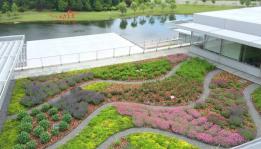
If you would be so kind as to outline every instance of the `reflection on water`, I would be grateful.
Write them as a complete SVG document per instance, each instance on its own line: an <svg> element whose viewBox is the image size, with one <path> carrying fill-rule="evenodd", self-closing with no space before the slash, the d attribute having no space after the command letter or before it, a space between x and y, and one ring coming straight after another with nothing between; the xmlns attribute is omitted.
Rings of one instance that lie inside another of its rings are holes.
<svg viewBox="0 0 261 149"><path fill-rule="evenodd" d="M171 24L165 22L176 20L188 20L193 18L189 15L177 15L171 14L173 15L151 16L141 16L133 18L125 19L116 19L108 21L100 21L88 22L77 24L55 24L51 23L41 24L30 23L26 24L4 25L0 25L0 36L13 35L22 34L26 35L26 40L34 40L63 37L84 35L97 34L101 33L114 32L130 40L134 41L138 41L168 38L172 37L173 33L170 28Z"/></svg>

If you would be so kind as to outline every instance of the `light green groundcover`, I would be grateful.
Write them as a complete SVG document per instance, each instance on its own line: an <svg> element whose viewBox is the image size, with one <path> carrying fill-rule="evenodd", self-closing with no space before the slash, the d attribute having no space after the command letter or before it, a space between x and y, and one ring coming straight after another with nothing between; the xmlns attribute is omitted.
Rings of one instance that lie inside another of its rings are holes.
<svg viewBox="0 0 261 149"><path fill-rule="evenodd" d="M190 144L185 141L177 139L174 137L168 137L160 134L147 132L143 132L145 133L140 133L132 134L126 137L128 144L123 148L121 149L197 149L199 148L195 146ZM112 147L109 149L114 149L114 146L110 146ZM116 142L115 145L121 142Z"/></svg>
<svg viewBox="0 0 261 149"><path fill-rule="evenodd" d="M69 141L64 145L59 148L60 149L94 149L112 135L123 130L134 127L132 120L130 117L120 115L116 110L116 109L112 107L105 108L107 109L102 110L100 114L91 120L91 121L76 137Z"/></svg>
<svg viewBox="0 0 261 149"><path fill-rule="evenodd" d="M259 112L261 112L261 87L260 87L256 90L255 91L252 95L253 100L256 107Z"/></svg>

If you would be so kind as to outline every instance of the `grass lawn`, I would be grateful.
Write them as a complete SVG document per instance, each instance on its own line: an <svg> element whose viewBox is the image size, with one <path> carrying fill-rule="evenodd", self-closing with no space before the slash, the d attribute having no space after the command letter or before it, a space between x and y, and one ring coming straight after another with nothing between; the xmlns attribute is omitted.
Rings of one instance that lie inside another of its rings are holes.
<svg viewBox="0 0 261 149"><path fill-rule="evenodd" d="M261 87L259 88L252 94L252 98L255 105L258 111L261 113Z"/></svg>
<svg viewBox="0 0 261 149"><path fill-rule="evenodd" d="M59 148L60 149L82 149L86 148L90 149L94 149L112 135L125 129L132 128L133 126L132 120L131 118L126 116L122 116L117 112L115 108L111 107L104 109L99 115L92 119L90 123L74 138L69 141L64 145Z"/></svg>
<svg viewBox="0 0 261 149"><path fill-rule="evenodd" d="M145 133L140 133L132 134L128 136L127 137L115 142L110 148L111 149L141 149L139 148L146 149L176 149L174 148L181 149L198 149L198 147L192 145L182 140L177 139L173 137L168 137L160 134L147 132L143 132Z"/></svg>
<svg viewBox="0 0 261 149"><path fill-rule="evenodd" d="M144 15L153 15L168 14L172 13L181 14L191 14L199 12L213 11L218 10L223 10L237 8L239 7L225 6L218 6L196 5L177 5L177 7L174 11L169 8L164 8L164 10L162 10L158 7L153 10L147 9L143 12L139 9L135 14L135 16ZM23 22L53 22L58 21L59 23L59 19L54 16L57 16L65 14L62 12L42 11L44 12L26 11L28 12L21 13L16 17L8 17L2 13L2 17L0 17L0 23L4 23ZM90 21L109 20L117 18L124 18L134 16L134 12L133 11L129 9L126 15L122 16L119 11L112 11L90 12L76 12L75 17L76 15L75 21L83 22Z"/></svg>

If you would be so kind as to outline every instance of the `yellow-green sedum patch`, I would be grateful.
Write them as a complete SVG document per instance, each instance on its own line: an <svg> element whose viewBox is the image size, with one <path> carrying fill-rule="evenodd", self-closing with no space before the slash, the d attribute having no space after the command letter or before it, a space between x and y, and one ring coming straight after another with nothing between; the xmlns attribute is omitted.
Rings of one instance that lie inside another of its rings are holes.
<svg viewBox="0 0 261 149"><path fill-rule="evenodd" d="M112 135L116 133L124 130L133 127L132 119L131 118L126 116L122 116L117 112L115 108L111 107L110 107L101 111L99 115L98 115L90 121L90 122L76 137L69 141L64 145L59 148L62 149L94 149Z"/></svg>

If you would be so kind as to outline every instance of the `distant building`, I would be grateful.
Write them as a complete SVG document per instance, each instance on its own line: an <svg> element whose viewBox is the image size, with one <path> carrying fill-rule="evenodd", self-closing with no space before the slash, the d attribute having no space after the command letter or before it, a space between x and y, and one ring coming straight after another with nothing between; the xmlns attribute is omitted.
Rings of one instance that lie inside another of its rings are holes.
<svg viewBox="0 0 261 149"><path fill-rule="evenodd" d="M191 46L190 53L203 57L212 61L219 64L229 67L241 72L246 73L255 77L259 80L261 79L261 7L255 7L253 8L247 8L219 11L200 13L195 13L193 22L189 22L175 25L177 29L175 30L179 32L179 37L184 41L191 42Z"/></svg>

